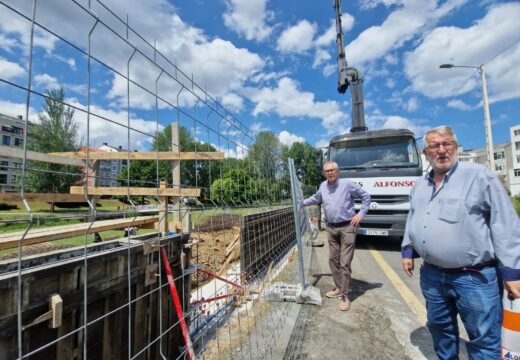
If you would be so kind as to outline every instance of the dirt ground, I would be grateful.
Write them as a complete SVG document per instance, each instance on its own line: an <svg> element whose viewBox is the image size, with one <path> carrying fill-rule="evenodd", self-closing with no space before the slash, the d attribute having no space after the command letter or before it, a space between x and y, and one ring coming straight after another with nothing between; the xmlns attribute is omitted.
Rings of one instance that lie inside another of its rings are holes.
<svg viewBox="0 0 520 360"><path fill-rule="evenodd" d="M192 232L191 236L191 240L194 244L192 248L192 262L200 265L203 269L219 275L225 275L225 271L230 264L240 259L240 226L233 226L227 229ZM193 275L192 284L194 288L206 283L209 279L205 274L199 273Z"/></svg>

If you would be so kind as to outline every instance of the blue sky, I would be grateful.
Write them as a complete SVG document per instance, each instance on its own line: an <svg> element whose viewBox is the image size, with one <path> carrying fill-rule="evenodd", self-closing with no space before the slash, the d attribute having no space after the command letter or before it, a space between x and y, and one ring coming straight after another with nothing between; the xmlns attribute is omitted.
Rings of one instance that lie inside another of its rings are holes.
<svg viewBox="0 0 520 360"><path fill-rule="evenodd" d="M324 146L330 137L346 132L351 126L349 94L338 94L334 16L331 0L205 0L181 1L149 0L145 1L107 0L103 3L128 22L132 27L190 76L237 118L254 131L271 130L285 144L304 140L315 146ZM520 1L460 0L343 0L343 27L348 64L362 71L364 79L365 110L368 128L410 128L420 138L429 127L445 124L453 126L464 149L476 149L485 145L481 82L477 70L465 68L439 69L439 64L474 65L485 64L494 143L509 141L509 127L520 123ZM32 88L39 92L61 86L66 90L67 102L83 109L87 102L86 59L76 49L47 33L37 30L33 58ZM12 115L25 114L25 92L5 82L27 86L29 22L0 3L0 79L0 112ZM88 7L88 0L66 1L46 0L37 2L37 21L81 49L87 50L86 35L94 23L77 4ZM126 82L114 73L92 67L91 109L103 117L124 123L127 118ZM123 71L131 52L116 42L108 31L97 27L91 52L118 71ZM132 126L148 134L168 124L164 119L156 125L153 98L135 91L132 97ZM126 131L121 127L94 119L90 122L90 145L99 146L104 142L126 144ZM136 59L130 75L136 81L152 88L157 74L140 65L141 59ZM100 19L122 33L126 30L94 0L90 4ZM20 13L31 16L32 0L3 1ZM137 134L130 140L132 149L147 149L151 139ZM30 105L30 117L33 121L42 109L41 100L33 96ZM77 113L82 138L85 139L85 119ZM194 102L182 94L180 102L185 106L192 106ZM161 92L174 94L179 90L165 85ZM135 46L140 46L140 41L134 37Z"/></svg>

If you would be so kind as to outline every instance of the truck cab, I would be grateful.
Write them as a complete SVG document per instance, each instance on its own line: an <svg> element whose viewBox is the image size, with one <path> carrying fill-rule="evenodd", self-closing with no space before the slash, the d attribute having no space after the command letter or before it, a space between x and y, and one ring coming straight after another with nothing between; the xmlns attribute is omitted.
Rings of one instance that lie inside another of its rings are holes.
<svg viewBox="0 0 520 360"><path fill-rule="evenodd" d="M373 236L403 236L407 215L410 207L409 194L416 181L423 173L423 163L413 132L406 129L381 129L383 130L353 132L338 136L331 139L327 153L327 160L336 162L340 170L340 177L349 179L359 184L371 195L372 201L368 212L363 219L358 229L358 234ZM359 210L361 202L356 201L356 209Z"/></svg>

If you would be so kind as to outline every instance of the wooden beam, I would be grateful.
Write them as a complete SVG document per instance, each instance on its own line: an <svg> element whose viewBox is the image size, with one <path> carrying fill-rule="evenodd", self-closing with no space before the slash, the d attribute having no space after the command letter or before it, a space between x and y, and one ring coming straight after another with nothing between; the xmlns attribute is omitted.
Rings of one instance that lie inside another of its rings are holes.
<svg viewBox="0 0 520 360"><path fill-rule="evenodd" d="M158 221L158 216L144 216L142 217L130 218L109 220L97 221L92 224L89 222L78 224L34 229L29 231L23 240L22 246L30 245L55 240L68 238L76 236L117 229L123 229L129 227L139 227L150 223L154 223ZM17 247L25 231L19 231L15 232L5 233L0 235L0 250Z"/></svg>
<svg viewBox="0 0 520 360"><path fill-rule="evenodd" d="M89 160L128 160L126 159L135 160L220 160L224 159L224 152L129 152L113 152L97 151L89 153ZM58 157L63 157L86 160L86 152L57 152L49 154Z"/></svg>
<svg viewBox="0 0 520 360"><path fill-rule="evenodd" d="M84 195L78 195L55 193L25 193L24 195L25 199L29 201L48 202L86 202ZM0 202L12 202L21 201L21 195L17 191L12 193L0 193Z"/></svg>
<svg viewBox="0 0 520 360"><path fill-rule="evenodd" d="M176 186L175 187L163 189L159 188L147 188L129 187L131 188L123 187L88 187L87 190L89 195L120 195L143 196L166 196L170 197L187 196L196 197L200 196L200 189L194 188L180 188ZM81 186L70 186L70 194L84 194L85 188Z"/></svg>
<svg viewBox="0 0 520 360"><path fill-rule="evenodd" d="M59 156L31 151L27 151L27 158L28 160L59 164L64 165L77 166L81 167L85 167L85 162L78 158L74 158ZM8 146L0 145L0 156L8 157L17 158L23 159L24 155L24 150L17 148Z"/></svg>

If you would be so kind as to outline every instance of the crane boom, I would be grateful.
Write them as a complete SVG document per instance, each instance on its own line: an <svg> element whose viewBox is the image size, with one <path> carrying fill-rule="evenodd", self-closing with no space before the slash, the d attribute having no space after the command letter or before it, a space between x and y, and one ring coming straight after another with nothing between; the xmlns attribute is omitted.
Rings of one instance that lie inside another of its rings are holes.
<svg viewBox="0 0 520 360"><path fill-rule="evenodd" d="M369 130L366 126L365 119L363 97L363 88L362 90L363 79L360 73L356 68L348 67L345 54L341 18L341 0L333 0L333 6L335 10L336 26L337 36L336 34L338 70L338 93L345 93L349 85L351 89L352 117L352 125L351 132L364 131Z"/></svg>

